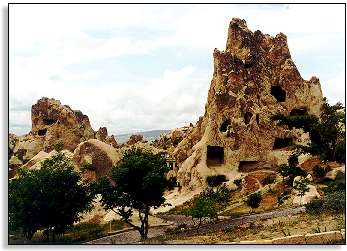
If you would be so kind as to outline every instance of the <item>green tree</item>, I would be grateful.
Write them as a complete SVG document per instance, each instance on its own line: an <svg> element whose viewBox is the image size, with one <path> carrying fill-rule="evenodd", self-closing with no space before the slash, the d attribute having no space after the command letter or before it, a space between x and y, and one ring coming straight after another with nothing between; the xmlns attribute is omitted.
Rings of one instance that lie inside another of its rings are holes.
<svg viewBox="0 0 347 251"><path fill-rule="evenodd" d="M288 183L292 186L293 181L295 177L300 176L306 176L307 174L307 172L299 167L297 166L299 162L298 161L298 154L294 152L294 153L289 156L288 160L288 164L289 165L285 164L280 165L279 171L284 180L286 178L288 178Z"/></svg>
<svg viewBox="0 0 347 251"><path fill-rule="evenodd" d="M300 197L300 207L301 205L301 201L303 196L309 191L309 187L308 186L310 182L308 178L301 176L299 176L299 179L294 181L293 188L297 190Z"/></svg>
<svg viewBox="0 0 347 251"><path fill-rule="evenodd" d="M228 203L230 196L230 190L224 184L213 188L211 187L206 188L203 192L201 192L197 198L193 200L193 205L184 211L185 216L191 216L198 233L200 227L204 220L213 218L218 219L218 212L224 208ZM194 221L197 220L197 222Z"/></svg>
<svg viewBox="0 0 347 251"><path fill-rule="evenodd" d="M48 240L51 232L54 241L55 235L64 233L67 228L80 219L80 213L87 211L91 208L91 204L93 197L88 186L81 182L79 173L74 170L71 160L62 153L58 153L43 161L39 170L35 170L19 169L18 177L9 181L9 222L10 230L21 230L25 237L30 240L37 230L44 229Z"/></svg>
<svg viewBox="0 0 347 251"><path fill-rule="evenodd" d="M261 193L260 192L256 192L251 194L247 197L246 201L247 205L253 209L258 208L260 205L260 203L262 199Z"/></svg>
<svg viewBox="0 0 347 251"><path fill-rule="evenodd" d="M329 105L325 97L323 101L320 118L310 114L302 115L288 116L281 114L274 115L272 118L273 121L277 121L279 125L285 125L289 127L289 129L296 128L300 128L309 133L311 142L309 146L296 146L300 151L305 153L309 153L313 155L320 155L321 159L331 161L335 160L341 162L345 162L345 135L344 131L345 125L345 106L344 108L340 102L334 105Z"/></svg>
<svg viewBox="0 0 347 251"><path fill-rule="evenodd" d="M148 220L151 206L155 208L164 205L165 199L163 196L164 192L168 185L166 174L168 170L165 159L160 155L153 154L139 149L134 148L127 151L121 161L112 169L111 178L103 178L97 181L96 186L97 192L102 195L101 203L104 207L113 211L117 214L121 216L124 221L139 231L142 239L147 239L149 225ZM131 220L134 210L138 210L138 215L141 225L137 227Z"/></svg>

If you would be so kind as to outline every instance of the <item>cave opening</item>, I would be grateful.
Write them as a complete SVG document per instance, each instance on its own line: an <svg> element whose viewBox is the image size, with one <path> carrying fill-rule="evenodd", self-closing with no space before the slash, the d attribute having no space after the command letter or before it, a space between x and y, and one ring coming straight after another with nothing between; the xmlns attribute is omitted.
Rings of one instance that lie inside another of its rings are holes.
<svg viewBox="0 0 347 251"><path fill-rule="evenodd" d="M47 131L47 129L39 129L37 133L38 133L39 136L45 136Z"/></svg>
<svg viewBox="0 0 347 251"><path fill-rule="evenodd" d="M302 116L307 114L307 108L295 108L291 110L290 115L291 116Z"/></svg>
<svg viewBox="0 0 347 251"><path fill-rule="evenodd" d="M285 90L284 90L279 86L271 86L271 94L275 97L278 102L285 102L286 97L286 93Z"/></svg>
<svg viewBox="0 0 347 251"><path fill-rule="evenodd" d="M210 166L218 166L224 164L224 147L216 146L207 146L207 165Z"/></svg>
<svg viewBox="0 0 347 251"><path fill-rule="evenodd" d="M292 145L293 143L293 139L289 137L290 138L275 138L274 145L273 144L273 149L279 149L287 147Z"/></svg>
<svg viewBox="0 0 347 251"><path fill-rule="evenodd" d="M45 125L51 125L56 123L58 121L56 119L46 118L44 118L43 121Z"/></svg>
<svg viewBox="0 0 347 251"><path fill-rule="evenodd" d="M220 132L226 132L228 127L231 123L231 121L232 120L228 119L222 123L220 127Z"/></svg>
<svg viewBox="0 0 347 251"><path fill-rule="evenodd" d="M250 112L246 112L244 115L244 120L245 124L249 124L249 123L251 119L253 114Z"/></svg>
<svg viewBox="0 0 347 251"><path fill-rule="evenodd" d="M256 114L256 121L258 126L260 122L259 123L260 119L260 118L259 114Z"/></svg>

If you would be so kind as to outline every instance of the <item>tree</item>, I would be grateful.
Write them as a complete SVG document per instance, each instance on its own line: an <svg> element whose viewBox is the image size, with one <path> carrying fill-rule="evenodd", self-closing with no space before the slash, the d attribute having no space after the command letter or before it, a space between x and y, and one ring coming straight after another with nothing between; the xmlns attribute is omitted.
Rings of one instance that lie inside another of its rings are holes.
<svg viewBox="0 0 347 251"><path fill-rule="evenodd" d="M228 203L230 195L230 191L225 184L213 188L211 187L206 188L203 192L201 192L197 198L193 200L193 205L184 211L185 216L191 216L193 221L194 225L196 225L197 233L201 225L205 219L209 219L213 218L218 219L218 212L225 207ZM195 220L196 218L198 222L196 224Z"/></svg>
<svg viewBox="0 0 347 251"><path fill-rule="evenodd" d="M298 176L306 176L307 174L307 172L299 167L297 166L299 162L298 161L298 154L294 152L294 153L289 156L288 161L288 165L284 164L280 165L279 171L284 181L284 178L288 177L289 178L288 182L291 186L292 185L294 178Z"/></svg>
<svg viewBox="0 0 347 251"><path fill-rule="evenodd" d="M49 240L49 234L52 233L53 241L56 234L64 233L67 228L80 219L80 213L90 210L93 197L88 186L81 182L79 173L75 172L71 160L62 153L58 153L43 161L39 170L35 170L19 169L18 177L9 181L9 224L11 230L21 230L25 237L30 240L37 230L44 229L46 234L47 240Z"/></svg>
<svg viewBox="0 0 347 251"><path fill-rule="evenodd" d="M259 192L255 192L257 193L253 193L248 196L246 201L247 205L253 209L258 208L262 199L261 193Z"/></svg>
<svg viewBox="0 0 347 251"><path fill-rule="evenodd" d="M308 178L301 176L300 175L298 179L294 181L293 188L297 190L300 197L300 207L301 205L301 201L303 196L309 191L309 187L308 186L310 182Z"/></svg>
<svg viewBox="0 0 347 251"><path fill-rule="evenodd" d="M165 159L159 154L154 154L140 149L132 148L125 153L123 158L116 166L112 168L111 178L103 178L97 181L96 186L97 192L102 195L101 201L103 206L121 216L124 221L139 231L142 239L147 239L149 225L148 220L150 209L152 207L156 208L164 204L165 200L163 196L164 192L168 185L166 174L168 170ZM135 225L131 220L134 210L138 210L138 214L141 224L140 226Z"/></svg>
<svg viewBox="0 0 347 251"><path fill-rule="evenodd" d="M305 153L309 153L313 155L320 155L322 160L337 161L343 163L345 160L345 135L344 131L345 125L345 106L344 108L340 102L334 105L329 105L326 98L324 98L321 108L321 113L320 118L310 114L302 115L288 116L281 114L274 115L272 118L273 121L277 121L279 125L285 125L289 127L289 129L296 128L300 128L304 130L304 132L309 132L311 142L309 146L296 146L300 151Z"/></svg>

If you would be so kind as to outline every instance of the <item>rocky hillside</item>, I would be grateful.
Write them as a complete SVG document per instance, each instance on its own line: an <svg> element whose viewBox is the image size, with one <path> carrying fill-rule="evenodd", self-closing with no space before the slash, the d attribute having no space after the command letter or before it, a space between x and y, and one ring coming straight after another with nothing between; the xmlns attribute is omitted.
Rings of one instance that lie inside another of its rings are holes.
<svg viewBox="0 0 347 251"><path fill-rule="evenodd" d="M313 77L309 80L304 80L292 60L285 35L280 33L273 37L258 30L254 32L248 29L245 20L233 18L229 26L226 47L224 51L214 50L214 70L204 116L201 117L194 127L190 128L188 132L175 148L173 154L180 166L177 175L178 180L183 187L182 191L189 191L204 187L206 176L214 174L223 174L227 176L230 182L241 175L240 173L255 166L259 169L270 169L286 161L289 153L285 149L294 143L307 144L307 135L303 134L298 130L287 130L277 126L270 120L271 116L277 113L289 115L312 114L319 116L322 99L321 85L318 78Z"/></svg>

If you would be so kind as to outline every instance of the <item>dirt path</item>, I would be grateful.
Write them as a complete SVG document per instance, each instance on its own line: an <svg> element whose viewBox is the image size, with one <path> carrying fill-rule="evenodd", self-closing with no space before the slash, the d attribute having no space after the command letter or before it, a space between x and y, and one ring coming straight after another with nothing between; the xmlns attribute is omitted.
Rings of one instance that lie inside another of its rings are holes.
<svg viewBox="0 0 347 251"><path fill-rule="evenodd" d="M237 225L262 219L268 219L273 217L286 216L292 214L296 214L301 213L305 211L304 206L299 208L291 208L285 209L264 213L245 216L232 219L224 219L217 222L202 226L199 231L199 235L219 231L228 228L228 227ZM85 244L134 244L140 242L140 236L137 230L130 230L125 232L124 232L94 240ZM149 229L148 237L151 238L163 235L167 229L174 228L179 225L184 224L191 225L192 221L190 217L188 217L181 215L163 215L158 216L164 220L174 222L174 224L170 226L161 226L153 227ZM177 237L185 237L197 235L196 230L189 230L174 235Z"/></svg>

